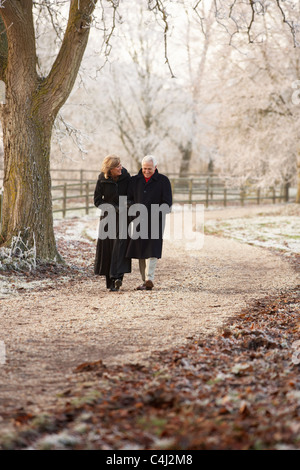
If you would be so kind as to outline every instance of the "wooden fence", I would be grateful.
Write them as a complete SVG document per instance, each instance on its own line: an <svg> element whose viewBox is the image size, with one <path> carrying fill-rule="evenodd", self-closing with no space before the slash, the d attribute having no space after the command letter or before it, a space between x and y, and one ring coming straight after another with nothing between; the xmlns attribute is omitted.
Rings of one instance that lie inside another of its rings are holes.
<svg viewBox="0 0 300 470"><path fill-rule="evenodd" d="M288 186L281 186L265 189L256 189L250 185L240 188L228 187L219 177L177 178L170 178L173 195L173 200L174 204L203 204L206 208L213 205L217 206L238 205L267 203L286 202L290 201L289 192ZM87 215L95 207L93 203L93 198L95 186L95 181L85 181L85 182L57 185L52 187L53 201L53 213L61 213L64 218L68 211L80 211Z"/></svg>
<svg viewBox="0 0 300 470"><path fill-rule="evenodd" d="M227 184L226 181L215 175L206 175L200 176L192 175L184 178L168 174L172 187L174 204L203 204L206 208L210 206L218 206L254 204L266 203L287 202L291 199L288 185L279 185L275 187L264 189L255 189L254 185L249 184L243 187L233 187ZM52 184L53 214L60 213L62 217L66 217L68 212L78 211L82 214L88 214L94 208L93 197L98 171L92 170L73 170L74 174L69 169L67 178L55 178L51 181L62 181L62 184ZM1 194L0 196L0 212L1 210ZM88 175L91 179L86 179Z"/></svg>
<svg viewBox="0 0 300 470"><path fill-rule="evenodd" d="M63 218L65 218L68 211L80 211L89 214L90 210L95 208L93 203L93 199L95 183L94 181L85 181L87 182L73 183L69 184L65 183L61 185L52 186L52 193L53 213L61 213Z"/></svg>

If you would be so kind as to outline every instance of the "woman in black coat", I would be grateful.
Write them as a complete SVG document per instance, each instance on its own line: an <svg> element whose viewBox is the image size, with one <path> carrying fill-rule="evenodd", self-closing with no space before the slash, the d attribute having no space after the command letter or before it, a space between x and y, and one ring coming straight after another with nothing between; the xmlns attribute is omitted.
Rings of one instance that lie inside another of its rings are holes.
<svg viewBox="0 0 300 470"><path fill-rule="evenodd" d="M112 291L118 290L122 284L124 273L131 273L131 260L125 257L127 246L127 225L121 229L123 234L120 238L119 211L119 196L127 196L128 184L130 180L130 175L124 167L123 169L118 156L110 155L104 159L101 170L94 193L94 203L96 207L104 209L100 219L99 231L94 268L95 275L102 275L106 276L106 287ZM109 220L109 215L113 214L113 224L114 232L113 236L105 235L105 226ZM127 222L127 215L125 219Z"/></svg>

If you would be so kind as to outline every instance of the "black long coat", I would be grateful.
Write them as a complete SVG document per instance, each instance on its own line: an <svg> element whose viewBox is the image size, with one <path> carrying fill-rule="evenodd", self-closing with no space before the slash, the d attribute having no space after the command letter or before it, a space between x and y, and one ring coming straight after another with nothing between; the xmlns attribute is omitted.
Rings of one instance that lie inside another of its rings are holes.
<svg viewBox="0 0 300 470"><path fill-rule="evenodd" d="M125 273L131 272L131 259L125 258L128 242L128 238L119 238L119 196L127 196L128 185L130 180L130 175L124 167L122 173L116 182L111 178L106 179L103 173L100 174L94 192L94 205L99 208L104 204L111 204L115 207L116 227L116 238L98 238L97 243L94 267L94 273L100 275L104 275L113 279L119 278ZM106 214L102 214L100 218L100 225L102 220L106 218Z"/></svg>
<svg viewBox="0 0 300 470"><path fill-rule="evenodd" d="M129 204L143 204L147 209L147 218L148 232L146 238L139 237L134 239L130 237L127 252L127 258L146 259L152 257L161 258L162 254L163 238L163 234L165 222L165 213L170 212L172 204L172 193L170 181L165 175L159 173L157 169L150 179L147 183L141 169L136 176L131 177L128 189L128 198ZM151 206L154 205L160 206L165 203L168 207L167 212L165 210L160 213L158 218L151 215ZM142 224L143 222L142 216L138 216Z"/></svg>

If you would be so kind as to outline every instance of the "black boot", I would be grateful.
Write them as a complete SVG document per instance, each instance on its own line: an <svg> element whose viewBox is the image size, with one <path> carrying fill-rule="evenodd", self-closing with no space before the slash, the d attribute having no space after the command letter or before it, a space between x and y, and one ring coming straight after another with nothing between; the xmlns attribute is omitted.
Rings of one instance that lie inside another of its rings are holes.
<svg viewBox="0 0 300 470"><path fill-rule="evenodd" d="M106 276L106 285L107 289L111 289L112 286L114 286L114 279L112 279L108 276Z"/></svg>
<svg viewBox="0 0 300 470"><path fill-rule="evenodd" d="M119 289L120 288L116 285L116 281L117 280L113 279L111 281L110 291L118 291Z"/></svg>

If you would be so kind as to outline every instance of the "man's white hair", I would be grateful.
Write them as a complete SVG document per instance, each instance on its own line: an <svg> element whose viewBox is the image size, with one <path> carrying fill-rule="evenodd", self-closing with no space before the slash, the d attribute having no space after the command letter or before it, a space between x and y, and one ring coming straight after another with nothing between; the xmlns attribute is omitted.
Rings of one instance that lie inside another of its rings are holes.
<svg viewBox="0 0 300 470"><path fill-rule="evenodd" d="M156 158L152 155L146 155L142 160L142 166L145 163L149 162L153 162L154 167L158 166L157 165L157 161Z"/></svg>

